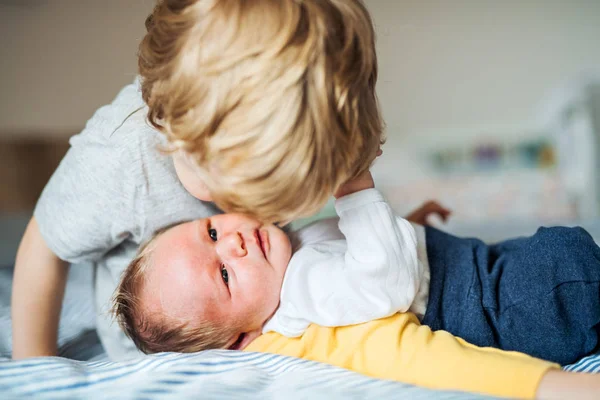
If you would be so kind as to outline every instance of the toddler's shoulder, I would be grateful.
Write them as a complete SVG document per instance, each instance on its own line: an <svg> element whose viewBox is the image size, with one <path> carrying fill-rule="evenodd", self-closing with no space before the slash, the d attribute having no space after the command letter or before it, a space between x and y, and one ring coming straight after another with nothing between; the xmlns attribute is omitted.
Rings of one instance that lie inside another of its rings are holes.
<svg viewBox="0 0 600 400"><path fill-rule="evenodd" d="M71 139L72 146L81 146L90 145L94 146L137 149L143 151L155 147L163 135L146 121L147 107L142 98L139 80L137 77L134 82L122 88L112 102L99 108L87 122L83 131Z"/></svg>
<svg viewBox="0 0 600 400"><path fill-rule="evenodd" d="M81 132L70 139L72 157L87 165L101 164L108 168L112 165L121 170L125 167L130 173L139 174L143 172L148 173L150 168L157 167L164 170L168 165L168 155L160 149L166 149L167 141L164 135L147 122L147 107L142 98L138 79L132 83L124 87L111 103L99 108L87 122L85 127Z"/></svg>

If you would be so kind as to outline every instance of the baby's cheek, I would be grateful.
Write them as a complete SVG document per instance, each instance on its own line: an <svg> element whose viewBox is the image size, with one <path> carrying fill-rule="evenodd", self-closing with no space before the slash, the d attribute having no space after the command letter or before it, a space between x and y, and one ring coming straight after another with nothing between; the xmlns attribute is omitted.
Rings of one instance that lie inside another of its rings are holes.
<svg viewBox="0 0 600 400"><path fill-rule="evenodd" d="M248 302L254 308L253 312L260 311L272 307L273 297L279 297L278 289L274 287L274 283L271 277L262 276L258 279L254 280Z"/></svg>

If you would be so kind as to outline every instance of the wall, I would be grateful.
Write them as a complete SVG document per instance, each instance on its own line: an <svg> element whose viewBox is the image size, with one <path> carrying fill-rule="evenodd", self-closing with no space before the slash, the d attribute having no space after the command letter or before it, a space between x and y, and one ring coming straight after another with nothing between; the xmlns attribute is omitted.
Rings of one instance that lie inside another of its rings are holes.
<svg viewBox="0 0 600 400"><path fill-rule="evenodd" d="M0 137L19 135L55 135L63 137L79 131L96 108L112 99L121 86L133 80L136 70L136 57L137 45L144 32L144 19L151 12L153 0L21 0L0 2L0 133Z"/></svg>
<svg viewBox="0 0 600 400"><path fill-rule="evenodd" d="M463 140L505 138L510 136L536 134L538 108L552 89L584 71L600 68L600 1L590 0L565 1L555 0L498 1L482 0L404 0L400 1L366 0L376 24L381 75L378 90L388 127L389 140L385 148L386 156L381 159L376 168L382 180L393 181L400 175L391 171L403 171L402 178L411 175L416 178L423 174L415 162L421 156L414 146L435 143L439 146Z"/></svg>
<svg viewBox="0 0 600 400"><path fill-rule="evenodd" d="M590 67L600 68L600 2L593 0L565 1L543 0L513 1L466 0L456 1L430 0L426 1L410 0L395 1L367 0L379 33L378 49L381 68L381 81L379 92L390 130L412 134L436 134L441 131L460 131L490 126L520 126L530 122L537 104L554 85Z"/></svg>

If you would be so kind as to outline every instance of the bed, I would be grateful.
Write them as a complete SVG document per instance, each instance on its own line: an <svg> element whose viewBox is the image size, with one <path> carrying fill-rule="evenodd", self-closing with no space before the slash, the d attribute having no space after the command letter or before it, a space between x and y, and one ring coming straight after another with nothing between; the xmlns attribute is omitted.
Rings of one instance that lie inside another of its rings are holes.
<svg viewBox="0 0 600 400"><path fill-rule="evenodd" d="M66 290L60 328L60 357L47 357L14 362L10 361L10 289L12 278L12 268L0 268L0 398L140 398L149 399L170 397L183 398L284 398L288 399L321 397L330 399L369 398L430 399L482 398L474 395L465 397L464 393L438 392L394 382L371 379L346 370L314 362L275 355L234 351L208 351L196 354L164 353L129 362L110 362L104 353L94 329L94 312L91 268L71 268Z"/></svg>
<svg viewBox="0 0 600 400"><path fill-rule="evenodd" d="M308 398L346 399L351 398L442 399L472 399L485 398L474 394L433 391L400 383L373 379L329 365L275 355L229 351L208 351L196 354L163 353L134 361L119 363L108 361L95 331L92 279L92 269L85 266L71 267L59 332L60 357L42 358L11 362L10 290L12 281L12 268L0 268L0 397L5 398L129 398L151 399L171 397L182 398L283 398L287 399ZM536 198L523 200L522 204L534 204L545 219L550 214L561 216L561 225L582 225L600 243L600 195L597 163L600 158L599 134L600 120L600 89L594 85L595 97L585 95L577 96L552 112L558 119L554 123L560 154L558 174L535 175L514 191L525 194L534 181L546 191L533 191ZM514 236L532 233L546 221L516 217L511 220L502 216L492 224L458 219L444 228L456 234L479 237L490 242ZM417 205L426 195L413 189L398 188L385 193L391 203L398 202L398 208L412 201ZM600 373L600 354L595 354L564 368L570 371ZM445 181L449 192L465 194L466 181L462 178L454 185L446 179L429 185L439 191ZM506 182L495 180L493 184L502 186L503 191L519 182L509 175ZM481 193L482 184L476 176L473 186ZM556 208L558 196L563 194L564 206ZM477 208L469 204L466 214L472 216ZM573 120L574 116L587 119L588 125ZM407 199L406 193L416 193L415 200ZM498 188L489 191L497 199ZM582 149L589 152L586 157L580 157ZM506 207L514 212L514 204L508 203ZM553 200L545 206L542 200L548 198ZM573 203L577 212L571 215ZM482 204L492 204L484 198Z"/></svg>
<svg viewBox="0 0 600 400"><path fill-rule="evenodd" d="M110 362L104 353L94 329L94 312L91 268L80 267L71 269L67 285L60 329L60 357L39 358L15 362L10 361L10 289L12 278L12 268L0 268L0 397L5 398L132 398L155 399L171 397L182 398L283 398L287 399L310 398L344 399L353 398L440 399L475 399L486 398L474 394L435 391L395 382L373 379L342 369L319 363L275 355L232 351L208 351L196 354L163 353L128 362ZM565 369L600 373L600 354L585 359Z"/></svg>

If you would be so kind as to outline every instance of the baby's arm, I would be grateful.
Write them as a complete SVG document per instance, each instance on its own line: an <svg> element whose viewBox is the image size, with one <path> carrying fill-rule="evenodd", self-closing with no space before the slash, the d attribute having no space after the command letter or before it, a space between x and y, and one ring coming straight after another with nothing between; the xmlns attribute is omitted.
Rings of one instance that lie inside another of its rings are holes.
<svg viewBox="0 0 600 400"><path fill-rule="evenodd" d="M373 181L371 173L367 173L345 186L344 195L337 198L336 210L340 218L339 227L346 239L347 248L343 257L343 268L340 272L346 276L349 285L358 294L362 293L361 300L365 305L362 309L371 311L364 315L364 320L348 321L352 323L365 322L370 319L385 317L399 311L408 311L419 288L424 268L417 257L417 236L414 228L408 221L397 216L379 192L373 189Z"/></svg>
<svg viewBox="0 0 600 400"><path fill-rule="evenodd" d="M310 323L326 326L342 326L363 323L374 319L386 317L400 311L407 311L413 302L424 270L417 256L417 237L414 227L407 221L397 217L379 192L373 189L373 181L369 172L343 187L337 194L336 209L340 217L339 226L347 241L329 241L313 244L300 248L294 255L288 267L282 291L281 305L273 317L265 326L265 331L273 330L290 337L301 335Z"/></svg>
<svg viewBox="0 0 600 400"><path fill-rule="evenodd" d="M434 201L428 201L415 210L404 218L416 224L424 225L428 225L428 220L429 216L433 215L437 215L441 218L443 222L446 222L448 217L451 213L451 211L442 206L438 203Z"/></svg>
<svg viewBox="0 0 600 400"><path fill-rule="evenodd" d="M13 284L11 309L12 317L13 345L13 359L42 356L53 356L57 354L57 339L58 325L68 270L68 266L49 249L41 235L36 220L32 218L27 228L19 248L16 261Z"/></svg>

